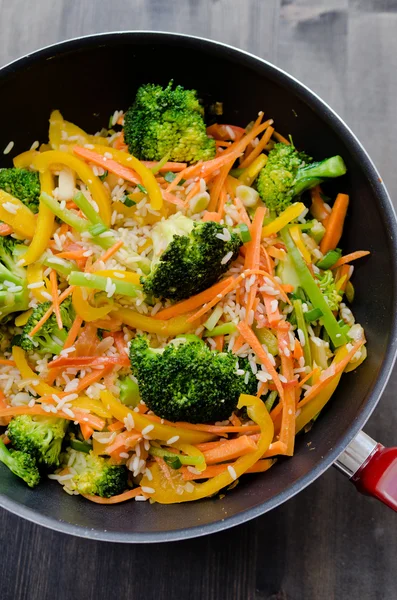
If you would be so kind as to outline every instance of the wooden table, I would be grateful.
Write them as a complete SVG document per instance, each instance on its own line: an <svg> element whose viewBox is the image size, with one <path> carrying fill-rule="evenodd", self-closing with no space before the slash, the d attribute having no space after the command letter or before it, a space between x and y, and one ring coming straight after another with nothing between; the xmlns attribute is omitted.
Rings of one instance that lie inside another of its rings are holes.
<svg viewBox="0 0 397 600"><path fill-rule="evenodd" d="M0 510L0 600L94 599L219 600L223 599L324 600L392 600L396 598L397 536L396 514L379 504L359 495L335 470L331 470L297 497L268 515L232 530L199 540L155 546L128 546L87 541L50 532ZM63 39L96 32L126 29L149 29L182 32L216 39L244 48L275 63L305 82L337 110L363 142L377 164L392 196L396 196L397 118L396 110L397 84L397 0L111 0L41 0L37 2L0 0L0 63L4 63L34 49ZM395 405L396 371L380 404L365 430L388 445L397 442L397 411Z"/></svg>

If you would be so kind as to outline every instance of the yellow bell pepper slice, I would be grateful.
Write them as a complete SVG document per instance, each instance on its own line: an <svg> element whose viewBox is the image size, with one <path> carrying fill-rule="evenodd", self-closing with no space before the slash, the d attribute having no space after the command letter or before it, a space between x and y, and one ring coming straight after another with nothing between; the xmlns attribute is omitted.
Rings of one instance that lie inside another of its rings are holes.
<svg viewBox="0 0 397 600"><path fill-rule="evenodd" d="M23 327L27 322L29 318L33 311L33 309L30 309L20 314L16 317L14 322L17 327Z"/></svg>
<svg viewBox="0 0 397 600"><path fill-rule="evenodd" d="M256 450L238 459L233 465L234 474L228 469L204 483L196 483L192 482L188 489L181 473L177 470L170 469L172 484L165 478L159 466L155 464L150 468L152 476L150 481L145 474L141 481L141 486L155 489L153 493L144 492L154 500L162 504L168 504L192 501L211 496L223 488L231 484L259 460L269 447L274 435L274 425L264 404L258 397L242 394L239 399L238 408L247 407L248 416L260 426L261 433Z"/></svg>
<svg viewBox="0 0 397 600"><path fill-rule="evenodd" d="M36 225L36 220L34 215L31 210L24 205L21 201L2 190L0 190L0 221L1 221L11 226L17 234L23 238L28 239L34 238L33 237ZM11 210L15 212L6 209L3 205L14 206Z"/></svg>
<svg viewBox="0 0 397 600"><path fill-rule="evenodd" d="M132 416L136 430L142 432L147 426L154 426L148 433L151 439L166 441L175 436L179 436L179 442L193 445L213 440L215 435L195 430L189 430L179 427L175 427L151 421L141 413L133 411L124 405L107 390L99 392L101 399L105 407L117 420L122 421L130 415Z"/></svg>
<svg viewBox="0 0 397 600"><path fill-rule="evenodd" d="M113 159L118 163L133 170L141 177L143 185L147 191L150 199L151 208L155 210L160 210L163 205L163 199L159 185L152 171L146 167L143 163L129 153L112 148L111 150L103 146L95 145L95 152L103 155L110 152Z"/></svg>
<svg viewBox="0 0 397 600"><path fill-rule="evenodd" d="M23 256L21 260L23 260L23 266L29 265L36 262L46 250L53 233L55 217L54 213L40 200L38 216L37 217L36 227L32 241L27 251ZM40 178L41 192L51 195L54 188L54 179L50 170L47 170L40 174Z"/></svg>
<svg viewBox="0 0 397 600"><path fill-rule="evenodd" d="M311 264L311 257L310 253L305 244L302 235L301 230L298 225L293 225L295 226L290 227L289 232L295 244L301 253L303 258L307 264Z"/></svg>
<svg viewBox="0 0 397 600"><path fill-rule="evenodd" d="M43 282L46 282L43 273L43 264L37 263L28 265L26 273L27 275L27 280L28 284ZM49 301L42 293L47 291L45 286L41 287L35 288L29 290L35 298L41 302Z"/></svg>
<svg viewBox="0 0 397 600"><path fill-rule="evenodd" d="M33 165L34 160L39 153L37 150L30 150L22 153L16 156L13 160L14 167L27 169Z"/></svg>
<svg viewBox="0 0 397 600"><path fill-rule="evenodd" d="M119 281L125 281L131 283L135 285L140 285L140 275L136 273L122 270L116 270L109 270L95 271L96 275L105 277L109 277ZM123 277L118 277L118 275L123 275Z"/></svg>
<svg viewBox="0 0 397 600"><path fill-rule="evenodd" d="M76 125L63 119L62 114L57 110L53 110L50 116L49 139L51 147L55 150L59 150L61 146L65 146L75 144L101 144L108 147L108 142L107 138L87 134L85 131ZM70 136L75 139L69 140Z"/></svg>
<svg viewBox="0 0 397 600"><path fill-rule="evenodd" d="M101 401L97 399L93 399L86 396L81 396L76 399L71 401L72 406L76 408L88 410L92 413L94 413L101 418L110 419L113 417L109 410L106 409Z"/></svg>
<svg viewBox="0 0 397 600"><path fill-rule="evenodd" d="M119 320L123 323L135 329L139 329L149 333L153 333L168 337L175 336L193 331L199 326L199 320L192 323L188 323L187 320L192 313L175 317L168 320L156 319L146 315L141 314L131 309L125 308L120 308L111 312L110 316Z"/></svg>
<svg viewBox="0 0 397 600"><path fill-rule="evenodd" d="M56 388L49 385L43 381L41 381L39 377L30 367L26 359L26 355L25 351L21 348L17 346L12 346L12 355L17 367L19 370L23 379L30 380L30 384L33 389L41 396L56 394L60 394L60 390Z"/></svg>
<svg viewBox="0 0 397 600"><path fill-rule="evenodd" d="M333 377L324 389L317 394L314 398L301 408L296 420L296 433L302 430L322 409L330 399L338 385L343 373L343 371ZM348 353L346 345L339 347L335 355L333 363L339 363Z"/></svg>
<svg viewBox="0 0 397 600"><path fill-rule="evenodd" d="M293 220L297 218L306 208L304 204L300 202L292 204L286 209L276 218L270 223L262 228L262 238L267 237L278 232L282 229Z"/></svg>
<svg viewBox="0 0 397 600"><path fill-rule="evenodd" d="M52 151L44 152L40 154L35 158L34 163L35 168L42 172L56 165L64 165L76 172L78 178L82 180L89 190L93 199L96 203L98 207L100 216L106 225L110 227L111 209L109 196L104 186L99 177L95 176L91 168L84 162L78 158L66 152L62 152L57 150Z"/></svg>
<svg viewBox="0 0 397 600"><path fill-rule="evenodd" d="M258 175L260 171L265 165L268 157L264 154L261 154L255 158L251 165L244 169L243 173L238 178L240 182L244 185L251 186L254 181Z"/></svg>
<svg viewBox="0 0 397 600"><path fill-rule="evenodd" d="M77 315L79 315L84 321L89 322L98 320L102 319L107 316L114 307L110 302L107 306L99 307L93 307L84 297L83 292L83 288L76 286L73 292L72 297L72 303Z"/></svg>

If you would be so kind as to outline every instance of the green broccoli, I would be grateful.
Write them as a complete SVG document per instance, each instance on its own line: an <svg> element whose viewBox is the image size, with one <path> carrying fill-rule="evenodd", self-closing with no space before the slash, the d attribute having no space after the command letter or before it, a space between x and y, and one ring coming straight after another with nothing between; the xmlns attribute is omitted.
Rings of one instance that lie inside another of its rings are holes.
<svg viewBox="0 0 397 600"><path fill-rule="evenodd" d="M65 435L68 424L67 420L61 418L42 416L21 415L13 418L8 426L8 435L12 444L16 449L32 456L37 460L38 464L50 468L56 468L59 464L59 457L63 440Z"/></svg>
<svg viewBox="0 0 397 600"><path fill-rule="evenodd" d="M13 474L21 478L30 487L36 487L40 481L40 474L35 459L27 453L11 449L8 449L0 438L0 461L8 467Z"/></svg>
<svg viewBox="0 0 397 600"><path fill-rule="evenodd" d="M130 349L131 368L138 381L141 396L146 405L158 416L173 421L187 421L191 423L202 423L220 421L228 418L236 408L240 393L252 393L253 385L245 383L245 373L238 374L239 364L236 356L229 352L212 351L202 340L194 341L178 337L162 349L151 349L145 336L138 336L131 342Z"/></svg>
<svg viewBox="0 0 397 600"><path fill-rule="evenodd" d="M134 381L127 375L119 378L118 385L119 385L120 393L119 398L122 403L128 406L135 407L139 404L140 400L140 396L138 386L136 382Z"/></svg>
<svg viewBox="0 0 397 600"><path fill-rule="evenodd" d="M305 154L297 151L293 145L277 143L269 153L267 163L260 172L257 181L257 189L262 199L270 211L280 212L286 209L295 197L300 195L305 191L319 184L324 180L341 176L346 173L346 167L343 159L338 155L320 162L310 162L313 160Z"/></svg>
<svg viewBox="0 0 397 600"><path fill-rule="evenodd" d="M174 90L172 80L166 88L152 84L143 85L138 89L134 103L127 111L125 115L124 136L129 148L129 152L140 159L159 160L166 156L169 160L190 163L213 158L215 154L215 140L206 136L206 127L203 118L204 111L197 98L195 90L186 90L181 86L176 86Z"/></svg>
<svg viewBox="0 0 397 600"><path fill-rule="evenodd" d="M88 453L75 450L69 447L61 456L61 468L72 467L76 473L71 481L68 481L68 487L77 491L81 494L87 494L96 495L107 498L117 495L123 492L127 489L128 477L128 469L123 465L115 465L111 464L111 459L107 459L96 455L91 451Z"/></svg>
<svg viewBox="0 0 397 600"><path fill-rule="evenodd" d="M159 223L152 229L153 251L153 257L150 275L140 278L146 293L155 297L173 300L181 300L189 297L213 285L229 267L232 261L236 259L242 243L239 236L220 224L211 221L197 223L181 214L177 214Z"/></svg>
<svg viewBox="0 0 397 600"><path fill-rule="evenodd" d="M11 313L27 310L29 301L26 278L26 272L24 268L17 265L20 258L20 247L11 236L0 237L0 319Z"/></svg>
<svg viewBox="0 0 397 600"><path fill-rule="evenodd" d="M34 213L38 213L40 192L40 184L38 172L17 168L5 168L0 170L0 188L21 201Z"/></svg>
<svg viewBox="0 0 397 600"><path fill-rule="evenodd" d="M60 308L61 316L63 324L63 330L59 329L55 314L50 317L36 334L31 338L29 334L38 321L40 320L51 305L51 302L44 302L38 305L33 311L24 327L18 340L14 340L14 345L18 345L28 352L59 354L67 337L68 332L73 323L75 313L70 299L66 299L61 303Z"/></svg>
<svg viewBox="0 0 397 600"><path fill-rule="evenodd" d="M318 276L318 284L321 290L328 305L332 311L338 310L341 302L343 294L337 290L334 278L331 270L326 270L323 274Z"/></svg>

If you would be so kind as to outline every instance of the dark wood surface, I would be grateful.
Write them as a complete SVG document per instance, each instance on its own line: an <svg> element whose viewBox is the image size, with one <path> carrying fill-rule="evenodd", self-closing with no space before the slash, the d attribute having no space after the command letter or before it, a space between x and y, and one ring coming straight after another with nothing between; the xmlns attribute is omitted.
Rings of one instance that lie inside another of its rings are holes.
<svg viewBox="0 0 397 600"><path fill-rule="evenodd" d="M336 471L331 470L297 497L268 515L235 529L202 539L164 545L130 546L87 541L48 531L0 510L0 600L94 599L119 598L214 600L230 599L305 600L392 600L397 598L397 516L376 502L360 496ZM305 82L336 109L361 139L375 160L393 198L397 194L396 165L397 145L397 0L111 0L37 0L0 0L0 64L4 63L36 48L67 38L90 33L123 29L149 29L189 33L213 38L241 47L272 61ZM389 445L397 442L396 370L380 404L366 428L367 433Z"/></svg>

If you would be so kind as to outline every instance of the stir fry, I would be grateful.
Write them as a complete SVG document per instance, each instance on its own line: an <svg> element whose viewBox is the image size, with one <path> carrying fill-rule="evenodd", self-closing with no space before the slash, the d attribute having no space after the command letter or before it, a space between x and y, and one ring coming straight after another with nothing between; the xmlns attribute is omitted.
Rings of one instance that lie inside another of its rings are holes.
<svg viewBox="0 0 397 600"><path fill-rule="evenodd" d="M200 499L234 487L242 475L265 472L281 457L293 457L296 434L309 430L333 394L343 373L356 369L366 358L365 331L355 320L350 307L354 299L353 262L370 254L365 249L344 255L341 240L350 197L345 193L326 197L327 181L344 175L347 169L341 156L332 156L317 162L276 131L273 120L260 113L244 127L214 122L213 106L205 114L196 92L170 83L166 88L153 84L141 85L128 111L116 110L100 132L89 134L54 110L50 115L49 140L15 156L12 167L0 169L0 461L32 489L47 477L61 484L64 491L104 505L128 500L175 503Z"/></svg>

